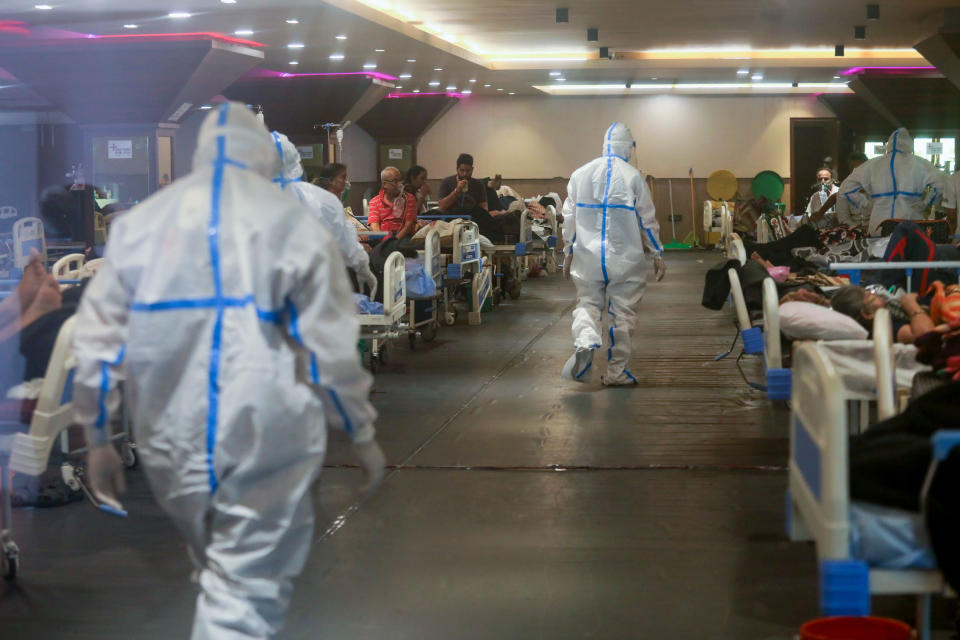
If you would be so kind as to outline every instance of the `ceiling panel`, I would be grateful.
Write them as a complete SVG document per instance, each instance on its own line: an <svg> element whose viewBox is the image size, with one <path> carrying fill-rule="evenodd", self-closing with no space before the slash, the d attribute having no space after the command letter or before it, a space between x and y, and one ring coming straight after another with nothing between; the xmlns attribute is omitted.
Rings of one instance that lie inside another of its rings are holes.
<svg viewBox="0 0 960 640"><path fill-rule="evenodd" d="M960 129L960 90L948 80L944 78L910 77L866 74L859 77L867 90L907 128L915 132Z"/></svg>
<svg viewBox="0 0 960 640"><path fill-rule="evenodd" d="M410 141L418 139L432 122L457 101L457 99L444 96L424 96L424 97L401 99L384 99L356 123L375 138L381 141Z"/></svg>
<svg viewBox="0 0 960 640"><path fill-rule="evenodd" d="M894 125L886 120L883 116L878 113L860 97L853 94L837 95L826 94L819 96L819 100L829 108L841 121L845 125L857 135L870 136L887 135L894 129Z"/></svg>

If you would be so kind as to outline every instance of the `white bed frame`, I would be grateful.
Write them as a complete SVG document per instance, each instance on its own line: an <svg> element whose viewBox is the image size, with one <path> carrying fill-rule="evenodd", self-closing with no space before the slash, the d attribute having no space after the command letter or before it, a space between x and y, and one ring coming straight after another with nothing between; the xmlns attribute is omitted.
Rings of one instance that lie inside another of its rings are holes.
<svg viewBox="0 0 960 640"><path fill-rule="evenodd" d="M411 347L413 347L418 336L425 341L429 342L435 338L439 324L439 299L443 294L438 294L432 298L432 308L429 318L416 322L415 304L418 300L408 298L408 321L409 331L408 335ZM433 281L438 291L442 289L441 246L439 230L431 227L425 238L425 247L423 252L425 270L427 274Z"/></svg>
<svg viewBox="0 0 960 640"><path fill-rule="evenodd" d="M370 370L375 370L379 364L386 363L387 341L400 335L406 328L402 323L407 307L405 271L405 259L402 253L395 251L388 256L384 266L383 287L384 285L384 314L359 314L360 330L360 337L370 341ZM375 299L376 289L371 294L371 299Z"/></svg>
<svg viewBox="0 0 960 640"><path fill-rule="evenodd" d="M14 249L14 267L22 270L30 259L30 248L36 248L40 254L46 268L47 248L42 220L34 217L18 219L14 224L12 233Z"/></svg>
<svg viewBox="0 0 960 640"><path fill-rule="evenodd" d="M715 201L709 200L705 200L703 210L703 226L705 234L715 231L713 224L713 215L714 211L720 211L720 239L715 248L725 250L731 233L733 233L733 214L731 210L732 202L720 201L718 207L713 206Z"/></svg>
<svg viewBox="0 0 960 640"><path fill-rule="evenodd" d="M894 263L882 262L858 263L832 263L830 268L842 274L849 275L851 284L860 284L861 271L879 271L902 270L906 271L906 280L907 292L911 292L913 271L928 269L956 269L960 278L960 261L932 261L930 262L898 262ZM921 296L926 292L918 292Z"/></svg>
<svg viewBox="0 0 960 640"><path fill-rule="evenodd" d="M919 623L922 639L929 639L929 594L945 594L949 591L939 571L870 569L866 564L850 556L850 512L848 456L848 427L844 403L846 396L841 378L831 364L822 343L806 342L797 345L794 357L795 379L791 418L789 476L789 489L787 497L787 528L791 541L815 541L820 568L821 604L824 615L869 615L871 594L920 594ZM960 432L939 432L934 439L935 450L942 460L953 446L960 443ZM880 413L893 410L892 401Z"/></svg>
<svg viewBox="0 0 960 640"><path fill-rule="evenodd" d="M74 280L79 278L86 260L86 256L81 253L70 253L57 260L51 268L51 273L57 281L68 280Z"/></svg>

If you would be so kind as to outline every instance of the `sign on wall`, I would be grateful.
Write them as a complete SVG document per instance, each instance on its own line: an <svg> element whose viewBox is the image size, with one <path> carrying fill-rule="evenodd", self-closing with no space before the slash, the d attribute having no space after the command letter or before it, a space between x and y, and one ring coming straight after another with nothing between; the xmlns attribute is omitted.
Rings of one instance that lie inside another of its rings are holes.
<svg viewBox="0 0 960 640"><path fill-rule="evenodd" d="M944 146L942 142L931 142L927 144L927 155L943 155Z"/></svg>
<svg viewBox="0 0 960 640"><path fill-rule="evenodd" d="M133 140L129 139L125 140L108 140L107 155L108 159L133 159Z"/></svg>
<svg viewBox="0 0 960 640"><path fill-rule="evenodd" d="M308 146L298 146L297 149L300 155L301 159L308 160L312 160L314 157L314 148L312 144Z"/></svg>
<svg viewBox="0 0 960 640"><path fill-rule="evenodd" d="M388 158L391 160L403 160L403 148L390 148L388 151Z"/></svg>

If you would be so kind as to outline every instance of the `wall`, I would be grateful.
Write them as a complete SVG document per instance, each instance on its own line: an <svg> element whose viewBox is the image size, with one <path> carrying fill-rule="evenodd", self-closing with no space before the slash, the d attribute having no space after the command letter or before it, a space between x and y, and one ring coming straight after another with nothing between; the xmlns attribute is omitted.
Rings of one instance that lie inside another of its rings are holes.
<svg viewBox="0 0 960 640"><path fill-rule="evenodd" d="M342 151L342 162L348 166L348 177L352 183L363 182L379 182L379 172L377 166L377 142L365 131L355 124L348 127L344 132Z"/></svg>
<svg viewBox="0 0 960 640"><path fill-rule="evenodd" d="M0 232L10 232L17 218L36 216L39 210L37 181L38 165L38 127L34 125L0 125L0 148L5 151L0 156Z"/></svg>
<svg viewBox="0 0 960 640"><path fill-rule="evenodd" d="M662 96L634 97L551 97L473 98L461 101L424 135L418 147L418 162L426 167L433 178L452 174L456 157L462 151L475 155L477 177L501 173L505 180L568 177L575 168L600 154L603 134L612 121L626 122L637 138L639 164L648 173L658 177L686 177L691 166L697 176L705 177L717 169L728 169L740 177L751 177L762 170L773 170L787 178L790 170L790 117L832 117L813 96L765 97Z"/></svg>

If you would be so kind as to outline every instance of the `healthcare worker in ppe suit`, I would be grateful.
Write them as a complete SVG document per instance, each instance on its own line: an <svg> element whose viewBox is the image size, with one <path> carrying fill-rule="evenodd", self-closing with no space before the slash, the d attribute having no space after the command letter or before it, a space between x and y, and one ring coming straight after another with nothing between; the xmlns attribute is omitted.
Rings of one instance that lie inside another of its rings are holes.
<svg viewBox="0 0 960 640"><path fill-rule="evenodd" d="M355 349L358 325L342 258L328 231L295 198L279 193L272 181L279 161L270 132L242 104L226 102L208 116L200 129L193 172L144 201L113 224L102 268L90 283L78 311L73 349L77 362L73 403L77 422L86 427L90 448L88 476L92 492L109 509L121 509L116 497L123 487L122 468L115 449L107 444L105 429L118 402L115 384L120 374L126 378L139 452L154 495L186 539L200 585L191 638L222 640L272 637L280 630L291 595L293 578L302 570L312 544L313 516L310 489L323 463L327 424L348 430L370 484L383 478L384 458L374 438L375 411L367 400L372 378L360 368Z"/></svg>
<svg viewBox="0 0 960 640"><path fill-rule="evenodd" d="M366 285L372 292L376 285L376 278L370 269L368 255L359 242L355 226L348 221L342 204L338 198L330 192L317 186L302 181L303 170L300 155L294 144L284 135L277 132L272 132L277 152L281 159L282 166L274 180L284 190L292 194L308 207L333 236L346 265L354 270L361 285Z"/></svg>
<svg viewBox="0 0 960 640"><path fill-rule="evenodd" d="M842 185L839 197L847 201L843 209L855 212L864 211L872 205L867 231L869 236L879 236L881 222L893 218L911 220L922 219L924 211L946 192L943 176L930 161L913 154L914 142L906 128L899 128L891 135L884 155L872 159L855 169Z"/></svg>
<svg viewBox="0 0 960 640"><path fill-rule="evenodd" d="M631 353L631 332L636 319L636 311L645 290L647 269L644 247L652 254L656 279L662 279L666 271L654 207L649 190L641 174L630 162L636 146L630 130L624 124L614 123L606 132L603 143L603 155L576 170L569 181L567 198L563 206L565 254L564 275L573 279L578 293L578 302L573 314L573 335L575 351L562 370L563 377L581 382L589 381L592 377L594 352L602 346L601 321L606 312L609 329L606 373L602 382L610 386L636 384L636 380L627 368Z"/></svg>

